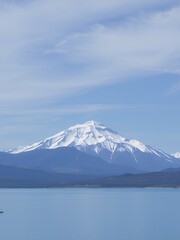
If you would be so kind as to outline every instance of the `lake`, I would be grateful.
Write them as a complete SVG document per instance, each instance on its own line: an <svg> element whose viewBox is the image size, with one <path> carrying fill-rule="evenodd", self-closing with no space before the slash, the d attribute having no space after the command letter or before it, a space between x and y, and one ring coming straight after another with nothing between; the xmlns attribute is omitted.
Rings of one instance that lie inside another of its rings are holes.
<svg viewBox="0 0 180 240"><path fill-rule="evenodd" d="M172 240L180 240L180 189L87 189L70 189L0 189L0 210L5 211L0 216L0 239L5 240L122 240Z"/></svg>

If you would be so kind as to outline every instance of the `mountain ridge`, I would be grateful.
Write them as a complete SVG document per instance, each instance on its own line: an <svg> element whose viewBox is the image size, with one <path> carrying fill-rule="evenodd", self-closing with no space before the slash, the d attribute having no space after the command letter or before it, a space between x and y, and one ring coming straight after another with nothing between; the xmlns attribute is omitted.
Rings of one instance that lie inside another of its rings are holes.
<svg viewBox="0 0 180 240"><path fill-rule="evenodd" d="M144 144L137 140L125 138L125 137L120 135L115 131L109 128L98 122L92 121L87 122L83 124L78 124L58 133L39 142L23 147L8 150L9 153L14 154L31 151L39 149L55 149L61 147L74 147L80 151L89 154L93 156L99 157L105 161L111 163L119 164L128 167L137 168L146 171L158 171L162 170L166 168L176 167L180 167L180 161L176 158L160 150L156 149Z"/></svg>

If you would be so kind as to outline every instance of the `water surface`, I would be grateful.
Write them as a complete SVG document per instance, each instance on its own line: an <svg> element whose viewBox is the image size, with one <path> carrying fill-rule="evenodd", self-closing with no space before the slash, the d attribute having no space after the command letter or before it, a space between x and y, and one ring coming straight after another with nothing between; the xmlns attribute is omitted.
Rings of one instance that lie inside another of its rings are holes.
<svg viewBox="0 0 180 240"><path fill-rule="evenodd" d="M5 240L122 240L160 240L180 240L180 189L0 189L0 210L4 210L4 214L0 214L0 239Z"/></svg>

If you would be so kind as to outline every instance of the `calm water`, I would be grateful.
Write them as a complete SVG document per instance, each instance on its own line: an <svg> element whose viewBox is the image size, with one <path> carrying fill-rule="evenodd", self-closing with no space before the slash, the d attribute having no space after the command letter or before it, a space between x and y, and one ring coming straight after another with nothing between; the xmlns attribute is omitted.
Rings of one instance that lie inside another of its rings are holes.
<svg viewBox="0 0 180 240"><path fill-rule="evenodd" d="M122 240L161 240L180 240L180 189L170 189L28 189L0 190L0 191L0 210L4 210L4 214L0 214L0 239L5 240Z"/></svg>

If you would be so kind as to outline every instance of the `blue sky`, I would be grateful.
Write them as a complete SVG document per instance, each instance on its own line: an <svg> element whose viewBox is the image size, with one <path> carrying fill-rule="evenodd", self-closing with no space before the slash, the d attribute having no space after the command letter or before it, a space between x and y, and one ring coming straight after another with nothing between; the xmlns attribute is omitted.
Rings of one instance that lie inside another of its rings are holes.
<svg viewBox="0 0 180 240"><path fill-rule="evenodd" d="M54 134L77 123L82 123L92 119L103 123L129 138L134 138L170 153L180 151L180 55L180 4L174 0L149 0L145 1L139 0L107 0L101 1L89 0L85 1L79 0L71 0L61 1L57 0L15 1L1 0L0 5L0 115L1 120L0 129L0 150L32 143Z"/></svg>

